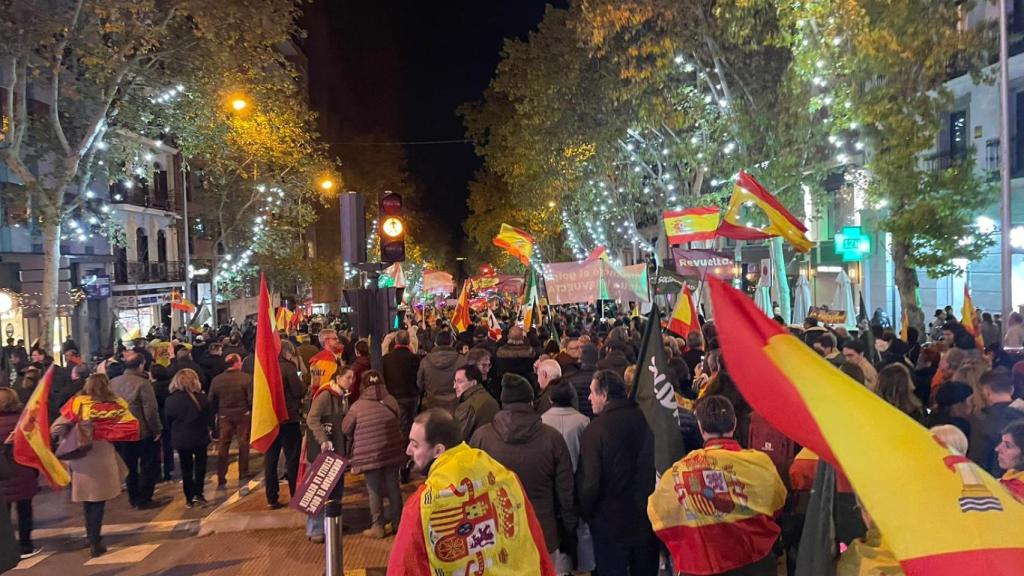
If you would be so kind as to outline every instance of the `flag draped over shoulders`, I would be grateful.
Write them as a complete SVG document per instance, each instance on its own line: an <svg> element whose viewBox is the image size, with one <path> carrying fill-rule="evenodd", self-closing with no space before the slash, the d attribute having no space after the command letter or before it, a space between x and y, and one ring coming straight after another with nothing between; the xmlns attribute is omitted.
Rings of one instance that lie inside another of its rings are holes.
<svg viewBox="0 0 1024 576"><path fill-rule="evenodd" d="M717 323L737 328L718 334L726 363L747 402L780 431L843 471L908 575L947 576L969 574L1004 576L1020 574L1024 561L1024 508L1001 484L982 469L935 439L927 429L832 366L829 362L759 312L747 296L712 277L709 281Z"/></svg>
<svg viewBox="0 0 1024 576"><path fill-rule="evenodd" d="M68 400L61 409L61 416L70 421L89 420L93 423L93 439L112 442L125 441L135 441L139 439L140 429L140 423L132 414L126 401L119 397L111 401L99 401L90 396L82 395L77 395Z"/></svg>

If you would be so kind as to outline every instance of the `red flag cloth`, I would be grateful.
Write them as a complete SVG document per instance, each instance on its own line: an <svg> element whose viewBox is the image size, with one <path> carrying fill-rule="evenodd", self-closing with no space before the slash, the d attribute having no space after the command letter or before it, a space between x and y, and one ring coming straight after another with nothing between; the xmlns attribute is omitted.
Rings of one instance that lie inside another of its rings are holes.
<svg viewBox="0 0 1024 576"><path fill-rule="evenodd" d="M42 379L37 385L22 411L13 433L13 455L15 462L23 466L37 469L52 488L57 489L67 485L70 481L69 473L53 453L49 429L48 399L51 391L54 368L52 364Z"/></svg>
<svg viewBox="0 0 1024 576"><path fill-rule="evenodd" d="M278 357L280 349L280 339L272 324L272 309L265 276L261 274L255 347L253 383L253 400L250 439L251 446L261 452L267 452L277 435L280 423L288 418L284 395L283 384Z"/></svg>
<svg viewBox="0 0 1024 576"><path fill-rule="evenodd" d="M677 302L667 327L672 332L682 337L686 337L691 332L700 330L699 320L694 302L692 293L688 285L684 284L683 290L679 293Z"/></svg>
<svg viewBox="0 0 1024 576"><path fill-rule="evenodd" d="M470 325L469 305L468 301L469 281L465 281L452 317L452 326L459 333L466 331Z"/></svg>
<svg viewBox="0 0 1024 576"><path fill-rule="evenodd" d="M806 227L795 217L769 192L755 179L741 170L728 208L718 228L717 235L740 240L757 240L780 236L790 243L800 252L808 252L814 244L805 237ZM767 226L763 228L748 227L740 218L740 211L744 205L751 205L759 209L768 222Z"/></svg>

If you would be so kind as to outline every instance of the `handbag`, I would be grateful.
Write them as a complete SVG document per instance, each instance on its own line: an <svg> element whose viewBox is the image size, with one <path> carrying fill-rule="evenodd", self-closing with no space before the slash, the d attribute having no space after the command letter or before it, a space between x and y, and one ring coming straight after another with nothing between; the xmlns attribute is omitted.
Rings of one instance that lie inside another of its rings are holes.
<svg viewBox="0 0 1024 576"><path fill-rule="evenodd" d="M91 450L93 443L93 424L91 420L87 419L82 419L82 412L80 404L75 424L68 431L61 440L55 452L55 454L59 460L73 460L82 458Z"/></svg>

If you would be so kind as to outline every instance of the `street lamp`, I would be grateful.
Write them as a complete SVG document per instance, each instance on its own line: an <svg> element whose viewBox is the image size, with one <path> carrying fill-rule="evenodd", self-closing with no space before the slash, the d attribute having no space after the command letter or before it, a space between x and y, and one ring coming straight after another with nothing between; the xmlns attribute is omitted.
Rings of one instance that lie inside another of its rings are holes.
<svg viewBox="0 0 1024 576"><path fill-rule="evenodd" d="M319 183L320 188L325 191L329 191L333 189L334 185L333 180L329 177L323 177Z"/></svg>
<svg viewBox="0 0 1024 576"><path fill-rule="evenodd" d="M232 99L231 104L232 109L236 112L240 112L244 110L248 107L248 102L245 98L237 97Z"/></svg>

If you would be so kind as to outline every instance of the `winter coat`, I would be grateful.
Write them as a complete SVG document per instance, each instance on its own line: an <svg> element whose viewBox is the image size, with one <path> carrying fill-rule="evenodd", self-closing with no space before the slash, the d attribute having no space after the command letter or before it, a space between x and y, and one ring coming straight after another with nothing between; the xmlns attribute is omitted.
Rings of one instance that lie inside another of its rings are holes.
<svg viewBox="0 0 1024 576"><path fill-rule="evenodd" d="M458 403L454 388L454 375L456 370L465 364L465 358L457 353L454 348L446 346L437 346L423 358L418 369L417 380L417 387L425 394L424 409L437 407L442 408L453 413Z"/></svg>
<svg viewBox="0 0 1024 576"><path fill-rule="evenodd" d="M506 343L498 348L493 361L492 372L496 382L500 382L506 373L518 374L534 384L535 396L537 392L533 367L534 363L538 357L533 348L526 343L518 344Z"/></svg>
<svg viewBox="0 0 1024 576"><path fill-rule="evenodd" d="M145 440L153 437L161 433L162 427L154 389L151 382L138 370L126 370L124 374L110 381L111 390L126 401L132 414L140 422L140 440Z"/></svg>
<svg viewBox="0 0 1024 576"><path fill-rule="evenodd" d="M186 369L190 369L195 371L200 380L203 392L208 392L210 388L210 382L207 378L206 371L190 357L188 358L173 360L168 367L172 377L180 371Z"/></svg>
<svg viewBox="0 0 1024 576"><path fill-rule="evenodd" d="M71 471L72 502L104 502L118 497L121 492L121 485L128 475L127 467L110 442L94 438L91 449L81 458L66 462ZM51 434L61 438L74 426L72 422L60 415L51 427Z"/></svg>
<svg viewBox="0 0 1024 576"><path fill-rule="evenodd" d="M203 370L205 375L205 382L210 383L218 376L227 370L228 366L223 355L218 355L206 354L200 357L193 348L193 356L199 359L197 361Z"/></svg>
<svg viewBox="0 0 1024 576"><path fill-rule="evenodd" d="M307 433L306 437L307 447L307 459L311 462L317 458L321 452L320 445L327 441L331 441L335 452L341 454L345 453L346 437L342 431L343 420L349 408L348 397L339 397L328 390L322 390L312 400L306 417Z"/></svg>
<svg viewBox="0 0 1024 576"><path fill-rule="evenodd" d="M548 552L552 552L559 548L559 529L574 535L577 523L573 497L574 487L571 456L562 435L555 429L543 423L538 415L529 404L512 404L497 413L493 422L477 430L469 442L470 446L483 450L496 460L517 474L533 507L544 534Z"/></svg>
<svg viewBox="0 0 1024 576"><path fill-rule="evenodd" d="M211 441L210 431L212 422L210 406L205 394L199 392L192 395L182 390L177 390L168 397L165 403L165 414L171 441L171 446L177 450L193 450L205 448Z"/></svg>
<svg viewBox="0 0 1024 576"><path fill-rule="evenodd" d="M301 415L302 402L306 391L306 388L299 372L299 368L295 363L282 359L279 362L284 388L285 403L287 408L288 418L283 422L298 422Z"/></svg>
<svg viewBox="0 0 1024 576"><path fill-rule="evenodd" d="M7 503L25 500L30 500L39 492L38 481L38 472L33 468L29 468L16 463L13 457L13 444L6 444L6 455L10 471L10 476L0 481L0 491ZM20 412L9 412L0 414L0 438L7 438L14 430L20 416Z"/></svg>
<svg viewBox="0 0 1024 576"><path fill-rule="evenodd" d="M1004 402L991 405L979 414L975 414L971 424L971 434L967 456L997 479L1006 472L999 467L995 451L996 446L1000 443L1003 429L1010 423L1024 418L1024 413L1011 407L1009 403Z"/></svg>
<svg viewBox="0 0 1024 576"><path fill-rule="evenodd" d="M350 467L356 472L364 472L402 464L406 460L404 439L400 424L398 404L394 397L389 394L383 386L371 386L364 390L360 399L353 403L343 419L341 427L345 437L352 440Z"/></svg>
<svg viewBox="0 0 1024 576"><path fill-rule="evenodd" d="M573 472L575 472L578 463L580 447L580 440L585 429L591 420L572 407L563 407L553 406L540 416L543 423L557 430L565 440L572 464Z"/></svg>
<svg viewBox="0 0 1024 576"><path fill-rule="evenodd" d="M592 419L594 416L590 399L590 385L596 370L596 366L584 365L576 372L568 377L568 382L572 384L575 390L577 398L579 412L585 416Z"/></svg>
<svg viewBox="0 0 1024 576"><path fill-rule="evenodd" d="M620 534L623 545L635 545L649 542L653 534L647 514L647 501L655 486L655 474L652 432L635 401L623 398L608 400L600 414L594 418L583 433L576 476L577 499L581 517L596 530Z"/></svg>
<svg viewBox="0 0 1024 576"><path fill-rule="evenodd" d="M471 387L464 392L455 411L454 418L462 433L462 437L466 442L470 439L475 431L485 425L490 424L499 410L499 406L496 400L481 386L478 384Z"/></svg>
<svg viewBox="0 0 1024 576"><path fill-rule="evenodd" d="M386 387L389 393L397 399L415 398L419 396L419 391L417 387L417 375L421 360L419 356L405 346L396 348L382 357L382 373Z"/></svg>
<svg viewBox="0 0 1024 576"><path fill-rule="evenodd" d="M219 416L239 416L251 412L253 388L252 376L240 370L229 370L215 378L210 388L210 399L212 411Z"/></svg>
<svg viewBox="0 0 1024 576"><path fill-rule="evenodd" d="M612 370L619 374L619 376L623 376L626 369L630 364L626 356L619 349L611 349L606 356L599 361L597 366L599 370Z"/></svg>
<svg viewBox="0 0 1024 576"><path fill-rule="evenodd" d="M170 394L169 387L172 375L168 367L162 366L158 364L154 364L150 373L153 379L152 383L159 410L163 414L164 404Z"/></svg>

